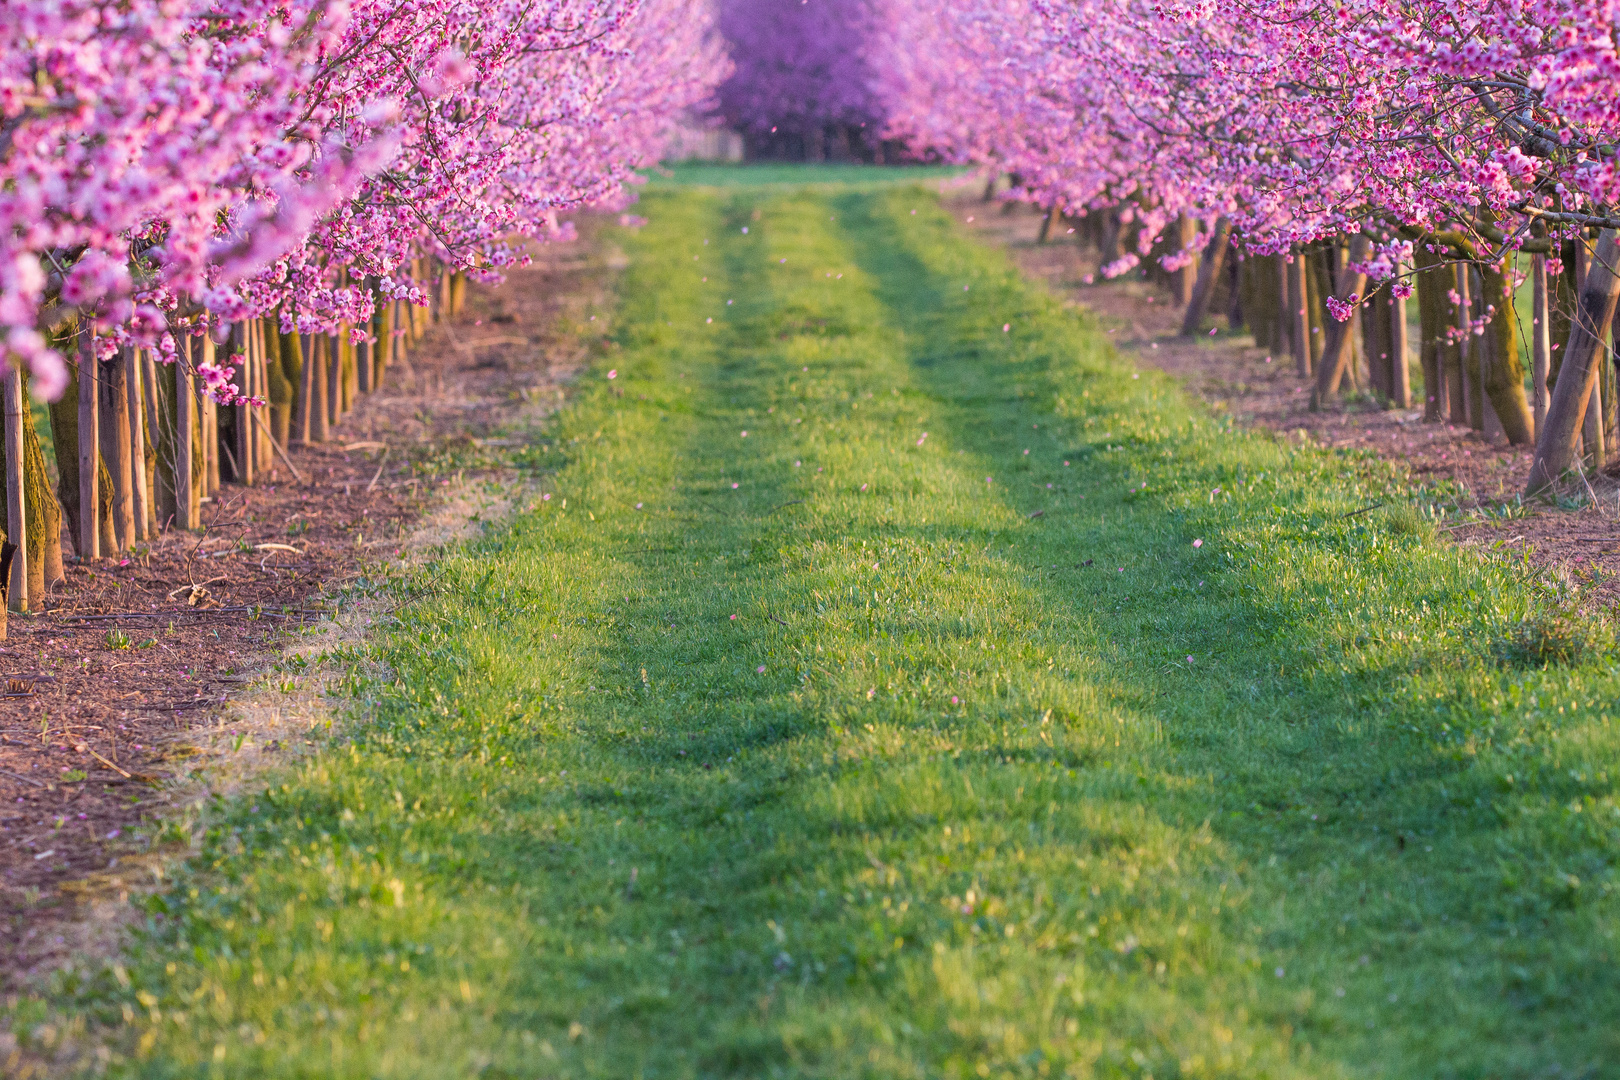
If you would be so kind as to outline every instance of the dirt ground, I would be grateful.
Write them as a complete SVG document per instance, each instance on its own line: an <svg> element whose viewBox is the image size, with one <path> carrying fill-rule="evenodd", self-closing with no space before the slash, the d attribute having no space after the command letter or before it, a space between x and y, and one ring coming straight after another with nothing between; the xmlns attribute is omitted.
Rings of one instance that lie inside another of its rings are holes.
<svg viewBox="0 0 1620 1080"><path fill-rule="evenodd" d="M1229 333L1222 316L1216 336L1181 337L1181 310L1163 289L1133 278L1101 280L1099 254L1059 228L1048 244L1037 244L1041 217L1022 208L1010 213L965 191L947 203L957 219L987 240L1006 246L1024 272L1046 281L1057 294L1098 314L1119 349L1137 362L1173 373L1217 408L1230 412L1236 420L1328 446L1368 450L1390 461L1454 515L1467 520L1444 525L1445 534L1464 546L1527 556L1532 563L1577 586L1585 606L1609 610L1620 603L1620 482L1612 475L1595 475L1556 506L1519 501L1531 463L1531 450L1489 440L1466 426L1422 422L1420 410L1382 409L1368 402L1340 404L1315 414L1308 409L1310 382L1296 374L1291 358L1255 348L1250 335Z"/></svg>
<svg viewBox="0 0 1620 1080"><path fill-rule="evenodd" d="M299 481L283 465L252 489L228 484L204 509L201 533L171 533L118 559L69 563L66 582L52 589L41 612L10 618L8 638L0 645L0 986L50 966L53 955L74 946L63 926L85 879L139 861L151 837L140 826L169 813L206 747L241 749L248 732L233 730L236 704L282 651L342 613L345 588L362 575L384 573L422 539L422 516L471 485L516 486L517 478L502 465L502 448L523 444L523 432L552 410L591 347L591 311L603 307L609 274L619 265L609 226L586 219L579 243L535 250L535 261L498 288L471 287L463 317L431 328L407 359L392 366L381 391L363 396L326 445L289 448ZM253 748L266 764L300 749L284 730ZM295 692L302 680L293 674L277 685Z"/></svg>

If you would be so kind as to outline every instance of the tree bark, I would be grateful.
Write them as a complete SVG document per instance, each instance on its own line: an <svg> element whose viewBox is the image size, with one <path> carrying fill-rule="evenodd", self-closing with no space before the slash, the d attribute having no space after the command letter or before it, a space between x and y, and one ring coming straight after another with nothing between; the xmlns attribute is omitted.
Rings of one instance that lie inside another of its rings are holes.
<svg viewBox="0 0 1620 1080"><path fill-rule="evenodd" d="M1322 360L1317 372L1317 384L1312 396L1312 410L1320 409L1326 400L1336 394L1353 355L1353 343L1349 323L1329 318ZM1334 290L1338 301L1348 303L1365 292L1366 275L1353 269L1353 264L1364 262L1372 244L1366 237L1358 235L1352 239L1349 258L1339 273Z"/></svg>
<svg viewBox="0 0 1620 1080"><path fill-rule="evenodd" d="M315 333L312 338L310 425L310 438L312 442L325 443L330 439L330 419L327 402L329 379L328 335Z"/></svg>
<svg viewBox="0 0 1620 1080"><path fill-rule="evenodd" d="M1184 336L1193 336L1199 332L1217 288L1230 244L1231 226L1229 218L1224 215L1217 219L1199 265L1180 332Z"/></svg>
<svg viewBox="0 0 1620 1080"><path fill-rule="evenodd" d="M193 473L194 405L195 396L190 366L182 361L174 364L175 392L175 433L173 463L173 488L175 495L175 523L177 528L187 531L194 530L200 523L194 513L197 503Z"/></svg>
<svg viewBox="0 0 1620 1080"><path fill-rule="evenodd" d="M124 354L98 366L101 453L112 478L112 522L116 546L113 553L128 550L135 538L133 503L133 464L128 405L128 392L125 382L127 371Z"/></svg>
<svg viewBox="0 0 1620 1080"><path fill-rule="evenodd" d="M26 373L23 378L22 428L24 473L24 500L26 511L26 548L28 564L30 603L38 610L50 587L62 581L65 577L62 544L62 507L52 487L27 389Z"/></svg>
<svg viewBox="0 0 1620 1080"><path fill-rule="evenodd" d="M1560 373L1549 404L1545 427L1539 435L1525 494L1533 497L1551 488L1573 462L1575 431L1585 415L1598 371L1603 329L1612 322L1620 295L1620 278L1614 270L1620 261L1620 245L1614 229L1604 229L1600 235L1596 257L1586 277Z"/></svg>
<svg viewBox="0 0 1620 1080"><path fill-rule="evenodd" d="M1313 370L1311 348L1309 338L1310 322L1308 312L1309 293L1308 282L1309 278L1305 251L1299 250L1294 253L1287 265L1287 300L1291 340L1297 375L1303 378L1311 377Z"/></svg>
<svg viewBox="0 0 1620 1080"><path fill-rule="evenodd" d="M1532 378L1534 430L1538 439L1544 427L1548 403L1548 382L1550 367L1550 300L1546 270L1546 257L1538 254L1532 257L1531 276L1532 280L1533 312L1531 332L1532 350Z"/></svg>
<svg viewBox="0 0 1620 1080"><path fill-rule="evenodd" d="M1061 218L1061 212L1059 203L1054 203L1049 209L1042 222L1038 237L1038 244L1046 244L1049 240L1053 228Z"/></svg>
<svg viewBox="0 0 1620 1080"><path fill-rule="evenodd" d="M342 414L342 398L343 364L341 342L337 334L324 335L326 345L328 362L326 368L327 377L326 396L327 418L329 426L334 428L340 421Z"/></svg>
<svg viewBox="0 0 1620 1080"><path fill-rule="evenodd" d="M77 425L80 535L79 550L82 559L100 558L99 483L99 462L97 433L99 429L97 378L97 362L94 357L94 329L82 325L79 336L78 421Z"/></svg>
<svg viewBox="0 0 1620 1080"><path fill-rule="evenodd" d="M1487 327L1492 343L1490 362L1484 372L1484 389L1510 443L1514 445L1530 445L1534 442L1532 414L1524 392L1525 373L1519 345L1513 293L1505 261L1480 264L1483 301L1496 311Z"/></svg>
<svg viewBox="0 0 1620 1080"><path fill-rule="evenodd" d="M146 471L142 369L144 365L143 350L136 348L127 348L122 359L125 366L124 385L127 399L126 408L130 441L131 501L134 540L150 539L147 526L150 515Z"/></svg>
<svg viewBox="0 0 1620 1080"><path fill-rule="evenodd" d="M4 440L4 452L7 539L17 546L9 570L8 580L7 607L12 611L25 612L29 610L29 572L30 556L37 558L39 550L29 551L26 539L29 530L26 503L26 470L23 431L23 409L27 407L24 399L20 367L13 363L7 366L0 378L3 382Z"/></svg>
<svg viewBox="0 0 1620 1080"><path fill-rule="evenodd" d="M1419 351L1424 383L1424 422L1442 424L1445 420L1449 395L1443 356L1445 325L1441 277L1443 273L1441 259L1420 243L1415 245L1416 283L1419 307L1420 334Z"/></svg>
<svg viewBox="0 0 1620 1080"><path fill-rule="evenodd" d="M148 535L155 539L172 514L172 500L165 505L162 490L165 482L161 479L163 471L159 466L159 447L164 444L161 423L163 393L158 375L159 367L150 350L140 352L145 426L144 430L146 487L148 494Z"/></svg>

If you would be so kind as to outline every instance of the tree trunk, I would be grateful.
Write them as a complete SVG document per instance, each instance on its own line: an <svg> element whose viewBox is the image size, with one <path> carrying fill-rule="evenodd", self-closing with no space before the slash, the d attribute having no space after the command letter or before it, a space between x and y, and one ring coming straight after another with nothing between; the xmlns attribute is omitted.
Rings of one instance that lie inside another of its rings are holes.
<svg viewBox="0 0 1620 1080"><path fill-rule="evenodd" d="M1342 379L1353 355L1353 340L1348 323L1329 318L1322 360L1317 372L1317 384L1312 396L1312 409L1320 409L1327 399L1337 394ZM1335 286L1335 295L1340 302L1352 303L1366 290L1366 275L1351 268L1352 264L1364 262L1371 246L1367 237L1359 235L1353 238L1348 260L1340 271Z"/></svg>
<svg viewBox="0 0 1620 1080"><path fill-rule="evenodd" d="M287 445L291 427L296 385L288 378L289 359L287 355L288 341L294 335L283 335L278 332L274 322L267 319L265 329L267 387L270 428L275 439L282 447Z"/></svg>
<svg viewBox="0 0 1620 1080"><path fill-rule="evenodd" d="M451 295L452 299L451 310L452 317L459 317L464 309L465 303L467 278L464 273L458 272L453 275Z"/></svg>
<svg viewBox="0 0 1620 1080"><path fill-rule="evenodd" d="M254 438L250 420L246 414L247 405L233 405L234 421L234 450L237 467L237 482L244 486L252 486L256 480L256 464L254 458ZM249 337L246 325L238 322L231 330L229 344L236 371L233 380L239 395L245 396L251 393L252 380L248 343Z"/></svg>
<svg viewBox="0 0 1620 1080"><path fill-rule="evenodd" d="M1449 397L1444 360L1444 336L1447 323L1444 316L1443 270L1441 260L1421 243L1414 245L1417 271L1416 284L1419 304L1420 332L1419 350L1425 388L1424 422L1444 423Z"/></svg>
<svg viewBox="0 0 1620 1080"><path fill-rule="evenodd" d="M79 552L83 559L98 559L101 554L99 463L98 444L99 418L96 361L94 357L94 329L88 326L81 326L79 338L78 420L77 425L80 535Z"/></svg>
<svg viewBox="0 0 1620 1080"><path fill-rule="evenodd" d="M144 455L148 513L147 534L155 539L172 514L172 498L167 511L163 504L159 448L162 443L161 415L162 389L158 375L159 367L150 350L140 350L144 416Z"/></svg>
<svg viewBox="0 0 1620 1080"><path fill-rule="evenodd" d="M1550 488L1569 468L1573 460L1575 431L1584 417L1598 372L1603 330L1612 322L1620 295L1620 279L1614 269L1620 261L1620 245L1614 229L1604 229L1600 235L1597 254L1582 288L1574 325L1548 409L1545 426L1539 435L1525 494L1535 496Z"/></svg>
<svg viewBox="0 0 1620 1080"><path fill-rule="evenodd" d="M1309 278L1305 251L1299 250L1294 253L1287 265L1287 300L1292 346L1297 374L1301 377L1310 377L1313 371L1312 358L1309 336L1310 322L1308 313L1309 293L1308 282Z"/></svg>
<svg viewBox="0 0 1620 1080"><path fill-rule="evenodd" d="M328 360L327 367L327 391L326 400L328 424L334 428L339 423L343 414L342 405L343 363L342 344L338 334L325 335Z"/></svg>
<svg viewBox="0 0 1620 1080"><path fill-rule="evenodd" d="M1368 361L1369 386L1387 402L1393 398L1390 331L1390 318L1387 289L1374 289L1363 301L1359 309L1364 316L1361 320L1362 346Z"/></svg>
<svg viewBox="0 0 1620 1080"><path fill-rule="evenodd" d="M300 334L298 338L300 351L300 372L296 399L293 437L300 443L309 444L312 440L314 428L316 367L313 345L313 336Z"/></svg>
<svg viewBox="0 0 1620 1080"><path fill-rule="evenodd" d="M151 538L147 527L150 514L146 472L146 447L144 435L144 387L143 383L144 349L127 348L123 357L125 368L124 383L127 400L126 409L130 442L131 488L131 507L134 526L132 539L145 540Z"/></svg>
<svg viewBox="0 0 1620 1080"><path fill-rule="evenodd" d="M1409 359L1409 339L1407 298L1394 295L1392 287L1389 300L1390 323L1392 399L1399 408L1406 409L1411 407L1411 393Z"/></svg>
<svg viewBox="0 0 1620 1080"><path fill-rule="evenodd" d="M1199 332L1217 287L1230 244L1231 226L1229 218L1223 215L1217 219L1197 271L1197 276L1192 288L1181 329L1182 336L1192 336Z"/></svg>
<svg viewBox="0 0 1620 1080"><path fill-rule="evenodd" d="M1510 443L1514 445L1529 445L1533 443L1533 419L1524 391L1525 374L1519 346L1513 294L1504 262L1480 263L1480 270L1484 304L1496 310L1486 329L1491 338L1490 363L1484 367L1483 378L1484 390Z"/></svg>
<svg viewBox="0 0 1620 1080"><path fill-rule="evenodd" d="M328 401L330 357L328 353L330 337L325 334L317 334L312 336L313 346L311 416L311 441L324 444L330 437L330 417Z"/></svg>
<svg viewBox="0 0 1620 1080"><path fill-rule="evenodd" d="M18 545L8 570L7 608L12 611L26 612L30 609L29 572L30 556L38 558L38 549L30 551L25 539L29 533L26 503L26 470L23 431L23 409L27 407L24 398L20 367L12 362L0 376L0 402L4 415L4 471L7 539Z"/></svg>
<svg viewBox="0 0 1620 1080"><path fill-rule="evenodd" d="M198 500L193 472L193 444L195 437L195 397L191 367L182 361L174 364L174 386L175 410L173 467L173 490L175 494L175 524L178 529L188 531L199 527Z"/></svg>
<svg viewBox="0 0 1620 1080"><path fill-rule="evenodd" d="M98 381L101 453L112 478L112 511L111 518L116 546L113 553L127 551L135 539L133 504L133 463L128 406L128 392L125 382L127 371L123 355L98 366Z"/></svg>
<svg viewBox="0 0 1620 1080"><path fill-rule="evenodd" d="M1534 427L1538 438L1544 427L1547 407L1550 360L1550 304L1545 255L1534 255L1532 259L1532 271L1533 316L1531 332L1532 348L1532 378Z"/></svg>
<svg viewBox="0 0 1620 1080"><path fill-rule="evenodd" d="M374 390L381 390L385 383L386 373L393 360L395 345L395 335L394 304L390 301L383 304L376 318L377 347L373 357L374 366L373 379Z"/></svg>
<svg viewBox="0 0 1620 1080"><path fill-rule="evenodd" d="M27 515L27 554L29 574L29 598L35 609L39 608L49 588L65 579L62 543L62 507L50 485L49 473L26 388L28 379L25 375L22 421L24 472L24 499Z"/></svg>
<svg viewBox="0 0 1620 1080"><path fill-rule="evenodd" d="M1059 222L1061 215L1060 205L1055 202L1048 211L1041 225L1037 243L1046 244L1049 240L1052 229Z"/></svg>

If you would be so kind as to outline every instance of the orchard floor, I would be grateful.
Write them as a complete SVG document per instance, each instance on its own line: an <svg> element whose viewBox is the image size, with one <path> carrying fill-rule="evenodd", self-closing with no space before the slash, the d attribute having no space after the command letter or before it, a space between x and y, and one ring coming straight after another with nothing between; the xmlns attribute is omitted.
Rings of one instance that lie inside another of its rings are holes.
<svg viewBox="0 0 1620 1080"><path fill-rule="evenodd" d="M12 1008L18 1062L73 1055L114 1075L269 1077L1595 1077L1620 1075L1617 857L1620 823L1615 647L1601 626L1561 621L1523 568L1440 543L1393 468L1244 430L1113 350L1104 331L962 232L929 189L739 187L649 191L606 350L527 456L546 498L400 584L414 599L356 660L342 737L221 808L200 850L149 902L150 926L115 967L81 969Z"/></svg>

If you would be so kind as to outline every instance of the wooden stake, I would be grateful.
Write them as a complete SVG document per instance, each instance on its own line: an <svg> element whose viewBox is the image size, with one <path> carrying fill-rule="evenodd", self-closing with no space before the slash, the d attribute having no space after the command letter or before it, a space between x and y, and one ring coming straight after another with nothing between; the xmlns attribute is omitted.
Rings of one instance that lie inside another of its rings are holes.
<svg viewBox="0 0 1620 1080"><path fill-rule="evenodd" d="M95 335L92 327L84 326L79 334L79 390L78 443L80 502L79 508L80 532L78 547L84 560L100 558L99 480L97 362L94 357Z"/></svg>
<svg viewBox="0 0 1620 1080"><path fill-rule="evenodd" d="M23 408L27 407L24 399L20 368L14 362L7 365L3 380L4 438L7 501L6 514L8 539L17 546L9 570L8 607L10 611L25 612L29 610L27 563L30 558L41 558L42 552L28 550L27 535L23 425Z"/></svg>

